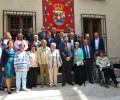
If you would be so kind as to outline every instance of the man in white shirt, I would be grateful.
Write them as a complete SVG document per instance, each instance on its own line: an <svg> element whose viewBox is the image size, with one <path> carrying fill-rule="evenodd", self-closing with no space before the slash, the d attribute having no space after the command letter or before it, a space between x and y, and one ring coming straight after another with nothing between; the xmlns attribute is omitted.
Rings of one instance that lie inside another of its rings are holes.
<svg viewBox="0 0 120 100"><path fill-rule="evenodd" d="M100 50L105 51L104 42L102 36L101 38L98 32L95 32L94 34L94 38L91 43L92 48L95 55L96 57L98 54L98 53Z"/></svg>
<svg viewBox="0 0 120 100"><path fill-rule="evenodd" d="M41 46L41 41L38 40L38 35L34 35L33 40L34 38L34 42L33 42L36 46L37 48Z"/></svg>

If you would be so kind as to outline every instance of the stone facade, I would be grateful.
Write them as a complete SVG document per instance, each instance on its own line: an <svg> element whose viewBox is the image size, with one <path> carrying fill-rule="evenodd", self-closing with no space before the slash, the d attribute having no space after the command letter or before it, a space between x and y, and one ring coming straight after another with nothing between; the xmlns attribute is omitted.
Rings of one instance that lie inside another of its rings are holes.
<svg viewBox="0 0 120 100"><path fill-rule="evenodd" d="M97 14L106 15L106 19L107 35L107 41L108 55L111 57L120 57L120 44L119 46L120 40L120 35L119 31L120 25L120 19L119 21L120 15L120 10L119 8L120 4L120 0L74 0L75 4L74 6L75 8L75 30L77 34L81 34L81 21L80 14L84 13L85 14ZM0 37L4 36L3 35L3 10L23 11L35 11L36 13L37 24L36 26L37 32L39 32L42 26L42 0L0 0L0 34L1 32Z"/></svg>

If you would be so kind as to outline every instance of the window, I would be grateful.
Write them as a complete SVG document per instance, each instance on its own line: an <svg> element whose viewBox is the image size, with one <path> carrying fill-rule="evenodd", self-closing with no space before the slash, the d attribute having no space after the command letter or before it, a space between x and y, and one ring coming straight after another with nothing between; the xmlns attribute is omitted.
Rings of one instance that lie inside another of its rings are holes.
<svg viewBox="0 0 120 100"><path fill-rule="evenodd" d="M11 33L13 39L15 39L19 31L19 29L23 29L23 34L26 34L29 28L32 27L33 27L36 32L36 12L30 12L24 11L26 12L22 11L3 11L3 32L6 32L7 31Z"/></svg>
<svg viewBox="0 0 120 100"><path fill-rule="evenodd" d="M81 14L81 26L83 37L84 37L86 33L90 34L90 39L92 39L94 34L94 32L98 32L100 35L101 36L104 38L105 48L106 54L107 52L107 41L106 26L106 16L104 15L90 14Z"/></svg>

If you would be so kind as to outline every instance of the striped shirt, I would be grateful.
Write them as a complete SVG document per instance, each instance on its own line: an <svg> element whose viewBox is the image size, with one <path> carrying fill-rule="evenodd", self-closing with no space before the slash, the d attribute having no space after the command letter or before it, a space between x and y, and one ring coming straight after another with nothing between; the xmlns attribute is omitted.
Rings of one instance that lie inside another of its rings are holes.
<svg viewBox="0 0 120 100"><path fill-rule="evenodd" d="M20 51L16 52L16 53L14 57L14 67L17 67L18 71L27 71L28 67L32 66L31 65L30 60L29 53L25 51L21 52Z"/></svg>

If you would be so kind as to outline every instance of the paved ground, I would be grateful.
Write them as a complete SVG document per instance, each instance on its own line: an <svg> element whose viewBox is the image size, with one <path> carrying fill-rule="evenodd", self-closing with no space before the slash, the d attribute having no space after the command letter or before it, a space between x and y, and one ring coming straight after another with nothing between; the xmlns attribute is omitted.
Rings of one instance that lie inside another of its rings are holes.
<svg viewBox="0 0 120 100"><path fill-rule="evenodd" d="M63 88L59 82L58 87L48 88L49 87L40 88L39 84L37 87L38 88L34 88L28 92L22 91L18 92L20 93L15 93L15 91L10 95L7 94L6 91L0 92L0 100L120 100L120 83L119 86L118 84L119 88L114 87L114 85L110 85L110 87L109 88L101 87L100 85L96 84L93 85L89 83L86 83L86 87L82 86L75 85L73 86L67 85L64 87Z"/></svg>

